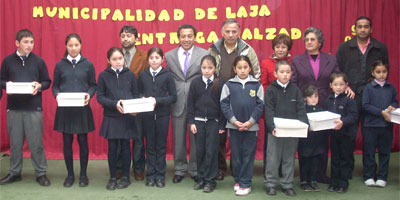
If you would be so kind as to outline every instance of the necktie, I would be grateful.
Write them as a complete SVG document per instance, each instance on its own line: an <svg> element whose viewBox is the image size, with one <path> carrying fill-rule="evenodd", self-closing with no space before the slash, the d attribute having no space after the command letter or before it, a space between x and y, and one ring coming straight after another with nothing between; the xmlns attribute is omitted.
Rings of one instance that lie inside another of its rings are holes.
<svg viewBox="0 0 400 200"><path fill-rule="evenodd" d="M184 71L184 75L186 78L186 74L188 69L189 61L189 57L190 53L186 51L184 53L186 57L184 63L184 69L183 73Z"/></svg>
<svg viewBox="0 0 400 200"><path fill-rule="evenodd" d="M130 56L130 52L128 51L125 52L124 60L125 58L125 63L126 67L129 67L130 63L130 59L129 61Z"/></svg>
<svg viewBox="0 0 400 200"><path fill-rule="evenodd" d="M206 88L210 85L212 81L209 79L207 79L207 84Z"/></svg>
<svg viewBox="0 0 400 200"><path fill-rule="evenodd" d="M155 82L155 77L157 73L157 72L154 71L152 72L153 76L153 82Z"/></svg>
<svg viewBox="0 0 400 200"><path fill-rule="evenodd" d="M28 58L27 57L25 54L24 56L20 56L23 61L24 61Z"/></svg>
<svg viewBox="0 0 400 200"><path fill-rule="evenodd" d="M120 70L118 69L116 70L117 78L120 73Z"/></svg>
<svg viewBox="0 0 400 200"><path fill-rule="evenodd" d="M72 63L74 67L76 63L76 59L72 59Z"/></svg>

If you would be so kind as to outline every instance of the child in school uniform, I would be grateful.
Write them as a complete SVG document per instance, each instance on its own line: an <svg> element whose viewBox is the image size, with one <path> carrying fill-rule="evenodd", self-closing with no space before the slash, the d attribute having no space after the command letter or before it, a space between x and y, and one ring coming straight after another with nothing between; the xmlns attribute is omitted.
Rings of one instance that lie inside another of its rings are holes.
<svg viewBox="0 0 400 200"><path fill-rule="evenodd" d="M138 98L137 84L135 75L130 70L124 66L124 55L122 51L119 47L112 47L107 51L108 67L98 76L97 101L103 106L104 110L103 115L104 115L100 131L100 136L102 136L108 140L108 161L110 177L106 187L107 190L111 190L127 188L131 183L129 175L131 159L130 140L136 135L135 114L124 114L122 104L122 100ZM119 182L117 184L116 173L116 168L118 157L118 152L121 152L122 162L122 176ZM120 151L117 149L120 147Z"/></svg>
<svg viewBox="0 0 400 200"><path fill-rule="evenodd" d="M60 60L56 65L54 72L54 80L52 88L53 95L58 100L58 94L64 92L80 92L85 93L84 107L57 107L54 123L54 129L63 133L63 149L64 157L68 173L68 175L64 182L64 187L70 187L73 185L75 178L73 166L73 152L72 147L74 135L77 135L79 147L80 162L81 168L79 179L79 186L84 187L89 184L89 180L87 176L87 169L89 153L87 134L95 129L92 111L89 104L90 99L94 96L96 89L95 69L91 61L81 55L81 39L79 35L75 33L67 35L65 43L66 47L65 57Z"/></svg>
<svg viewBox="0 0 400 200"><path fill-rule="evenodd" d="M196 154L198 175L199 181L194 186L194 190L202 190L207 193L212 192L216 186L215 178L218 172L218 158L219 134L225 133L225 127L226 121L222 113L220 105L220 98L223 85L223 81L218 78L215 74L216 65L216 61L214 57L206 54L201 61L201 76L193 80L190 86L187 108L187 114L188 122L191 132L195 135L196 143Z"/></svg>
<svg viewBox="0 0 400 200"><path fill-rule="evenodd" d="M149 67L139 74L138 84L139 92L143 97L151 97L154 99L155 105L154 111L150 112L141 113L142 119L143 130L146 140L147 169L145 185L151 187L155 185L159 188L163 188L165 185L166 161L166 149L169 124L170 106L176 102L177 96L176 88L170 72L164 69L161 65L164 59L163 51L157 47L153 47L148 52L147 57L150 67Z"/></svg>
<svg viewBox="0 0 400 200"><path fill-rule="evenodd" d="M308 138L300 138L298 145L299 166L300 172L300 186L301 190L308 192L309 191L320 191L320 188L317 183L317 179L318 171L321 166L320 162L318 158L320 156L324 153L324 148L322 144L326 135L326 131L309 131L307 137ZM318 88L312 85L304 87L303 96L305 103L306 113L318 112L323 111L322 107L318 106L319 98L319 93Z"/></svg>
<svg viewBox="0 0 400 200"><path fill-rule="evenodd" d="M339 72L333 72L330 77L330 86L333 90L333 94L329 95L325 102L325 107L328 111L336 113L341 115L340 119L335 121L336 125L330 132L331 144L331 182L328 191L332 192L345 193L349 186L349 182L352 172L352 162L353 150L352 145L356 137L358 126L358 116L357 105L354 99L350 99L345 93L348 83L346 74Z"/></svg>
<svg viewBox="0 0 400 200"><path fill-rule="evenodd" d="M397 93L393 85L387 81L389 70L388 65L379 60L373 64L371 73L373 80L364 88L362 99L362 108L365 115L364 121L362 125L363 143L363 170L364 182L366 186L370 186L385 187L387 182L389 162L393 136L393 124L390 119L390 112L394 110L398 107ZM379 166L377 171L377 164L375 160L375 155L376 149L378 149L379 157Z"/></svg>
<svg viewBox="0 0 400 200"><path fill-rule="evenodd" d="M257 132L259 129L258 121L261 116L263 111L264 95L263 88L259 81L253 77L252 64L247 56L239 56L235 58L233 65L235 76L225 83L222 89L221 98L221 108L224 115L228 122L226 126L229 130L229 140L231 149L232 163L232 175L235 181L234 190L236 195L241 196L247 195L251 192L251 188L255 155L257 142Z"/></svg>
<svg viewBox="0 0 400 200"><path fill-rule="evenodd" d="M280 183L283 193L289 196L295 196L296 194L293 188L293 180L297 148L298 142L298 138L284 137L275 137L276 130L274 122L274 117L276 117L299 120L305 123L308 123L305 107L300 89L289 81L292 74L291 66L287 61L281 60L276 63L275 72L277 79L268 86L265 92L265 98L266 134L268 138L267 149L267 163L265 173L265 181L266 191L268 195L276 195L276 186L279 178L278 173L280 163L282 167L282 176Z"/></svg>

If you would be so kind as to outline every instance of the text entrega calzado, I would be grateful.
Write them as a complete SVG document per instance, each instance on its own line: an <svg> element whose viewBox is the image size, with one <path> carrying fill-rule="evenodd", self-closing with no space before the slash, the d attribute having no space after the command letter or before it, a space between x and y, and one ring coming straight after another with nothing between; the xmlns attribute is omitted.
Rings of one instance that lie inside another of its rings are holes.
<svg viewBox="0 0 400 200"><path fill-rule="evenodd" d="M316 131L333 129L336 125L335 120L340 120L341 115L332 112L326 111L320 111L322 112L317 112L307 113L308 121L309 119L310 129L312 131Z"/></svg>
<svg viewBox="0 0 400 200"><path fill-rule="evenodd" d="M134 113L149 112L154 111L154 99L152 98L140 98L136 99L122 100L122 106L125 114L126 113Z"/></svg>
<svg viewBox="0 0 400 200"><path fill-rule="evenodd" d="M287 137L306 138L307 136L308 128L307 124L298 120L281 118L274 117L274 122L276 129L276 137Z"/></svg>
<svg viewBox="0 0 400 200"><path fill-rule="evenodd" d="M58 107L83 107L86 93L60 93L57 95L58 103Z"/></svg>

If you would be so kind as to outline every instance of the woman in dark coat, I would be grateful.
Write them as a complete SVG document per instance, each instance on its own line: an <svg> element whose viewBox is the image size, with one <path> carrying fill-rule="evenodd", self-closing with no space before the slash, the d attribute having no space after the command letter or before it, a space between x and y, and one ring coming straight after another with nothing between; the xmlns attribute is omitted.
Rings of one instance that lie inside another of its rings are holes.
<svg viewBox="0 0 400 200"><path fill-rule="evenodd" d="M299 87L302 92L307 85L312 85L318 88L319 94L319 101L318 105L322 107L330 91L330 75L334 72L338 72L339 70L335 56L327 53L321 52L324 43L323 34L321 30L315 27L309 27L304 33L303 39L305 44L306 52L297 56L293 56L292 67L293 74L291 80L291 81ZM329 178L326 176L327 160L329 145L329 138L327 134L324 141L321 145L325 146L325 151L321 159L321 168L318 177L318 181L324 183L329 183Z"/></svg>
<svg viewBox="0 0 400 200"><path fill-rule="evenodd" d="M98 88L97 101L103 106L104 110L103 114L104 116L100 131L100 135L107 139L108 139L108 160L110 176L106 189L111 190L127 188L131 184L129 174L131 158L130 139L134 137L136 133L135 114L124 114L122 103L123 100L138 98L138 94L136 78L135 76L128 68L124 67L124 55L121 49L117 47L113 47L107 51L108 67L99 75L98 82ZM121 179L117 184L116 175L116 165L118 157L118 145L121 149L120 151L122 159L122 175Z"/></svg>
<svg viewBox="0 0 400 200"><path fill-rule="evenodd" d="M64 182L64 187L71 187L75 181L73 166L73 150L72 152L73 135L76 133L80 149L80 162L81 168L79 182L79 186L83 187L87 186L89 182L86 171L87 171L88 159L89 151L88 147L87 134L95 129L92 112L89 103L90 99L94 96L96 89L95 71L92 62L91 62L80 54L81 50L81 39L78 34L72 33L67 36L65 41L66 49L65 56L56 65L54 73L54 80L52 88L53 95L59 102L57 97L59 93L67 92L72 93L76 92L85 93L84 107L57 107L54 124L54 130L58 131L63 133L63 147L64 157L68 173L68 175Z"/></svg>

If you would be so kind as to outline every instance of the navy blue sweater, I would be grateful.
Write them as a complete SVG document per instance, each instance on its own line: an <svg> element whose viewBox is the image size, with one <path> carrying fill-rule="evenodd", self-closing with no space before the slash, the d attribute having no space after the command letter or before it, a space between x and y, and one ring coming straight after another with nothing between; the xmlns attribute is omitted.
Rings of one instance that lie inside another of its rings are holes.
<svg viewBox="0 0 400 200"><path fill-rule="evenodd" d="M364 121L363 126L368 127L385 127L390 126L393 124L386 121L381 114L382 110L384 110L389 106L396 108L398 107L397 93L393 85L387 82L382 87L374 81L371 81L366 87L363 92L362 101L362 108L365 114L365 118Z"/></svg>
<svg viewBox="0 0 400 200"><path fill-rule="evenodd" d="M351 136L356 137L357 132L358 128L358 113L356 101L353 99L348 98L346 94L344 93L339 94L335 99L335 94L333 94L329 95L325 102L325 107L327 111L333 112L341 115L340 119L343 123L343 127L339 130L332 130L331 134L332 133L337 134L335 133L343 134Z"/></svg>
<svg viewBox="0 0 400 200"><path fill-rule="evenodd" d="M188 124L194 124L194 118L196 117L219 120L218 121L220 125L220 129L224 129L226 122L225 118L222 113L220 105L220 101L221 93L223 86L223 81L219 78L218 86L214 86L213 83L206 88L206 83L202 80L202 76L199 76L191 82L188 98L187 109L187 116ZM219 89L217 94L216 87Z"/></svg>
<svg viewBox="0 0 400 200"><path fill-rule="evenodd" d="M140 73L138 81L138 87L140 95L144 97L154 97L156 100L156 106L154 112L142 113L145 115L149 114L153 115L155 114L158 116L168 116L170 113L170 108L171 104L175 103L177 99L177 95L175 83L170 72L162 68L160 72L156 74L155 78L153 80L153 76L150 72L149 67Z"/></svg>
<svg viewBox="0 0 400 200"><path fill-rule="evenodd" d="M225 83L222 90L221 96L221 100L220 104L223 113L228 122L226 127L232 129L236 129L238 128L232 124L237 120L243 123L249 120L253 125L247 131L258 131L259 127L258 125L258 121L261 116L263 112L264 96L264 91L262 86L258 80L249 75L249 80L243 86L238 77L236 76Z"/></svg>
<svg viewBox="0 0 400 200"><path fill-rule="evenodd" d="M108 67L102 72L101 72L98 78L97 91L97 101L103 106L104 110L104 116L117 117L123 115L117 110L116 105L119 100L124 100L138 98L139 96L137 88L137 84L135 76L129 69L124 67L120 73L118 78L115 71L110 68L112 67Z"/></svg>
<svg viewBox="0 0 400 200"><path fill-rule="evenodd" d="M51 81L49 77L48 70L46 65L43 59L32 52L28 56L24 63L18 55L15 52L3 59L1 67L1 88L6 88L6 82L10 81L15 82L33 82L35 81L41 84L41 90L36 95L24 94L18 94L8 95L7 109L16 110L31 110L42 111L42 92L50 87Z"/></svg>

